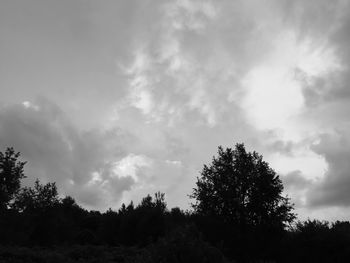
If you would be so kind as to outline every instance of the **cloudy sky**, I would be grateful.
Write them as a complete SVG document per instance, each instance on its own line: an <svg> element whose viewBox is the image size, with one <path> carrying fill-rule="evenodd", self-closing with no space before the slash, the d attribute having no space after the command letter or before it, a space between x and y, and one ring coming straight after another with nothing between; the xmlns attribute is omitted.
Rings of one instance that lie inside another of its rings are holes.
<svg viewBox="0 0 350 263"><path fill-rule="evenodd" d="M71 195L85 208L96 209L118 208L122 202L138 201L147 194L159 191L165 192L168 205L189 208L189 195L204 163L209 163L218 146L231 147L238 142L244 142L247 149L258 151L280 175L285 185L285 193L291 197L300 218L350 219L350 13L350 1L303 0L200 0L131 0L125 1L55 0L13 0L0 2L0 147L13 146L28 163L25 170L28 177L24 183L30 185L37 177L43 182L56 181L61 193Z"/></svg>

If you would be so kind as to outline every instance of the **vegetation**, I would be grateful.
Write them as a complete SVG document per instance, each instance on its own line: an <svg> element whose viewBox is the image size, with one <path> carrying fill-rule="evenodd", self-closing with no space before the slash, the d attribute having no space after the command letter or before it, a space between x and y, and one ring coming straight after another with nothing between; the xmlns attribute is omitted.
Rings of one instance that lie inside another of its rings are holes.
<svg viewBox="0 0 350 263"><path fill-rule="evenodd" d="M268 163L264 162L261 155L256 152L251 153L246 151L243 144L237 144L235 149L228 148L224 150L221 146L218 149L218 157L213 157L211 166L204 165L200 178L197 178L197 188L194 189L192 197L196 199L197 203L193 205L196 214L217 217L230 224L234 224L238 225L242 228L264 226L273 226L283 228L286 223L291 223L296 216L290 211L294 208L289 203L289 199L282 196L283 185L275 171L269 167Z"/></svg>
<svg viewBox="0 0 350 263"><path fill-rule="evenodd" d="M282 196L283 185L277 174L269 166L257 152L246 152L244 144L237 144L234 149L219 147L218 154L209 166L205 165L191 194L194 202L192 211L184 211L179 208L168 209L164 194L160 192L144 197L140 203L135 205L132 201L127 205L123 204L118 211L108 210L102 213L98 211L88 211L77 204L73 197L68 196L60 198L55 183L43 184L37 179L33 187L21 187L20 180L25 177L23 171L25 163L19 160L20 154L9 148L4 153L0 153L0 194L1 198L0 223L0 262L123 262L146 263L169 262L173 263L198 262L345 262L350 255L350 222L335 222L331 224L327 222L312 220L294 222L295 214L288 198Z"/></svg>
<svg viewBox="0 0 350 263"><path fill-rule="evenodd" d="M5 209L8 207L9 203L20 188L20 180L25 177L23 169L24 169L25 162L18 161L18 157L20 156L20 153L15 153L14 148L7 148L4 153L0 152L0 211Z"/></svg>

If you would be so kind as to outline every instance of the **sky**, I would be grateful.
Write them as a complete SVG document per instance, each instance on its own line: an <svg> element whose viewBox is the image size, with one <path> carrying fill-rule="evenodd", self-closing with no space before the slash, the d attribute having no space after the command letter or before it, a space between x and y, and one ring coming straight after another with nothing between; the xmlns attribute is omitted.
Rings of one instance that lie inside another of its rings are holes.
<svg viewBox="0 0 350 263"><path fill-rule="evenodd" d="M338 0L233 0L131 0L125 1L59 0L12 0L0 2L0 151L10 146L21 152L22 159L26 160L24 185L32 185L37 177L43 182L56 182L60 193L73 196L84 208L104 211L109 208L118 209L122 203L139 202L143 196L160 191L165 193L168 206L189 209L191 201L189 197L204 164L209 164L219 145L230 148L243 141L247 150L259 152L279 175L300 219L313 218L324 220L350 220L350 44L350 1Z"/></svg>

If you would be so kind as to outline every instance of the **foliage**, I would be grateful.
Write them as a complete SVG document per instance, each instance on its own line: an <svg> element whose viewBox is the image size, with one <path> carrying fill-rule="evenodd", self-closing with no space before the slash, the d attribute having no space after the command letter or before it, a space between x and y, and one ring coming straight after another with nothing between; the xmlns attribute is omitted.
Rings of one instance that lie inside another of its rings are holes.
<svg viewBox="0 0 350 263"><path fill-rule="evenodd" d="M177 207L168 210L164 193L157 192L154 196L146 195L138 205L131 202L127 205L123 204L117 211L110 209L103 213L98 211L88 211L79 206L71 196L60 198L55 183L42 184L37 179L33 187L24 187L19 189L25 163L18 161L19 154L10 149L7 154L2 154L3 174L18 174L12 186L13 191L7 191L7 202L0 214L0 262L68 262L123 262L127 263L150 262L180 263L187 262L347 262L350 255L350 221L337 221L331 224L325 221L311 220L297 222L294 228L283 228L284 224L290 222L294 216L289 200L281 195L283 187L277 175L262 158L258 153L246 153L243 144L238 144L234 150L219 148L219 157L214 157L211 166L205 166L192 196L197 200L194 212L185 212Z"/></svg>
<svg viewBox="0 0 350 263"><path fill-rule="evenodd" d="M58 204L59 202L58 192L55 183L48 183L44 185L40 183L39 178L35 182L34 188L28 187L23 188L16 194L14 202L13 207L14 208L20 211L31 210L43 210L47 209L52 208Z"/></svg>
<svg viewBox="0 0 350 263"><path fill-rule="evenodd" d="M20 180L25 178L24 173L24 166L26 162L19 161L20 153L18 152L16 153L13 148L7 148L4 153L0 152L0 210L6 209L16 193L20 188Z"/></svg>
<svg viewBox="0 0 350 263"><path fill-rule="evenodd" d="M213 262L222 263L227 262L222 253L218 249L203 241L203 239L194 226L188 226L177 228L175 229L152 245L148 246L150 247L133 262L138 263L159 263L163 262L176 263L190 263L194 262L209 263Z"/></svg>
<svg viewBox="0 0 350 263"><path fill-rule="evenodd" d="M245 148L243 144L236 144L235 149L218 147L218 157L214 156L210 166L204 165L200 178L197 178L196 186L191 196L196 202L193 206L197 214L213 217L218 217L226 222L242 226L242 227L253 226L271 225L282 227L287 223L291 223L295 216L292 212L293 206L289 203L289 199L282 196L283 184L274 170L270 168L267 162L263 161L262 156L255 152L246 152Z"/></svg>
<svg viewBox="0 0 350 263"><path fill-rule="evenodd" d="M0 247L0 262L23 263L35 263L39 262L46 263L60 263L64 262L69 263L108 263L131 262L142 252L138 249L134 248L127 248L119 247L121 248L101 246L84 246L74 245L76 246L50 248L44 247L33 247L29 248L23 247Z"/></svg>

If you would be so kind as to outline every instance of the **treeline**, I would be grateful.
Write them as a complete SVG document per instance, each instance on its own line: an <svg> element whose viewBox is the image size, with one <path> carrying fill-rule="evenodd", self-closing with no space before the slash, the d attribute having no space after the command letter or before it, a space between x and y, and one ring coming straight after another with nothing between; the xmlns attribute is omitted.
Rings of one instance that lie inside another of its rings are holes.
<svg viewBox="0 0 350 263"><path fill-rule="evenodd" d="M150 262L194 262L225 262L223 255L220 250L206 242L196 225L193 214L185 212L178 208L167 209L164 195L158 192L153 197L149 195L143 198L139 204L135 205L131 202L127 205L122 205L117 212L110 209L103 213L96 211L88 211L79 206L72 197L59 198L55 184L51 183L43 185L36 181L34 188L24 188L20 190L10 209L3 210L0 216L0 244L5 247L0 248L0 263L3 256L6 260L10 254L12 259L21 256L33 258L40 262L57 254L57 247L61 247L57 261L63 260L61 255L67 253L66 257L87 262L105 262L107 256L116 254L114 262ZM23 247L29 247L37 251L41 246L46 252L40 256L27 250L23 250ZM22 247L18 250L12 250L8 247Z"/></svg>
<svg viewBox="0 0 350 263"><path fill-rule="evenodd" d="M154 199L150 196L145 197L141 203L135 206L131 203L123 206L117 211L109 210L103 213L96 211L88 211L78 206L71 197L64 198L52 206L43 206L21 212L11 209L2 212L0 219L0 241L3 246L46 247L52 247L60 246L69 247L73 245L144 248L151 248L145 251L146 255L152 251L154 255L161 256L168 259L174 253L180 257L177 261L168 262L191 262L181 258L180 256L202 261L191 261L194 262L206 262L205 259L216 260L211 262L224 262L223 253L226 257L239 261L247 258L252 261L260 259L271 260L278 262L345 262L350 255L350 221L342 222L338 221L332 224L316 220L301 222L279 234L267 232L263 235L258 233L246 233L244 237L238 230L211 219L184 212L178 208L166 209L164 200L157 195ZM137 255L144 260L143 255ZM120 258L129 255L123 254ZM81 257L87 256L82 253ZM99 249L93 248L101 253Z"/></svg>
<svg viewBox="0 0 350 263"><path fill-rule="evenodd" d="M13 207L2 212L0 234L2 238L0 241L2 244L31 246L35 245L46 246L79 244L84 245L141 246L156 240L165 233L166 229L172 227L165 224L177 220L182 220L176 216L186 217L181 212L177 214L177 208L167 212L164 200L164 195L157 193L155 198L148 196L144 198L140 204L134 206L132 202L128 206L123 205L118 211L109 210L104 213L97 211L88 211L79 206L72 197L58 198L55 184L50 184L43 185L37 180L34 188L24 188L20 196L20 200L15 201ZM16 203L20 201L20 206Z"/></svg>
<svg viewBox="0 0 350 263"><path fill-rule="evenodd" d="M145 196L139 204L124 204L116 211L110 209L105 212L89 211L83 208L69 195L61 199L55 183L42 184L38 179L32 187L21 187L21 180L24 176L24 162L19 161L20 155L10 148L0 155L0 262L146 262L169 262L173 263L192 262L346 262L350 255L350 221L339 221L332 223L317 220L297 221L292 211L293 207L289 200L281 195L283 187L279 178L258 153L247 153L241 143L234 149L219 147L218 156L213 158L212 164L204 167L192 195L195 200L192 211L184 211L179 208L168 208L164 194L160 192Z"/></svg>

